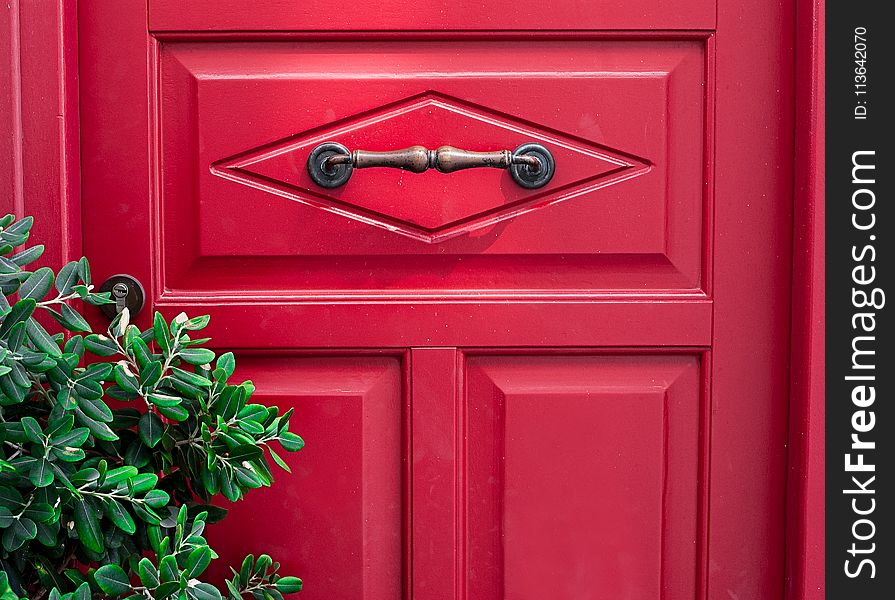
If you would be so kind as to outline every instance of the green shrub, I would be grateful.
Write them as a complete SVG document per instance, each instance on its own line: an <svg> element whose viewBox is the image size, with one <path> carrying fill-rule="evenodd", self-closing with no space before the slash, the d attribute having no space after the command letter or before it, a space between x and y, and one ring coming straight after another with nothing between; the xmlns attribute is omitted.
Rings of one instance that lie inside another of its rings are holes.
<svg viewBox="0 0 895 600"><path fill-rule="evenodd" d="M125 309L103 333L92 333L89 324L70 303L106 304L109 294L94 293L87 260L68 263L56 273L50 268L25 269L44 252L42 245L12 252L27 241L33 221L8 215L0 220L0 482L0 600L25 597L35 600L86 600L95 595L154 599L215 600L253 596L257 600L277 600L302 588L300 579L280 576L270 556L247 557L222 591L199 579L216 555L202 535L206 524L223 518L225 511L208 503L219 494L234 502L250 490L273 483L268 457L288 472L288 467L270 444L295 452L304 445L300 437L288 430L292 410L280 415L277 408L251 403L253 382L229 383L235 367L232 352L216 356L197 335L210 318L179 315L169 322L156 312L152 327L143 331L130 323ZM64 332L50 333L40 324L54 322L40 313L51 316Z"/></svg>

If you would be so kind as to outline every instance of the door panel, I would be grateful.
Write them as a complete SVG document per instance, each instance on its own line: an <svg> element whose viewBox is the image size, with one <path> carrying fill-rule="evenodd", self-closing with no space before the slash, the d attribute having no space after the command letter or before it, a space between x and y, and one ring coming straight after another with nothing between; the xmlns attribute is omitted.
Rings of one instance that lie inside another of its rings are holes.
<svg viewBox="0 0 895 600"><path fill-rule="evenodd" d="M160 47L161 204L164 292L167 299L212 293L244 298L270 293L272 279L282 294L292 296L467 294L470 290L515 293L621 292L704 295L706 290L705 231L705 57L703 40L665 42L588 42L166 43ZM516 185L504 169L471 169L446 175L432 170L418 175L391 168L356 171L344 186L328 190L312 182L305 167L312 148L329 140L353 149L386 150L421 145L433 149L446 144L477 151L512 149L528 141L544 144L556 157L556 174L545 188L529 190Z"/></svg>
<svg viewBox="0 0 895 600"><path fill-rule="evenodd" d="M299 574L309 583L301 595L304 600L342 598L393 600L401 597L404 505L402 487L405 398L401 358L394 357L314 357L256 353L238 353L236 379L251 379L257 387L252 401L294 410L293 427L308 443L298 454L281 453L292 469L292 474L276 469L274 489L251 492L243 500L226 506L230 512L223 525L209 527L208 539L222 557L214 563L217 578L229 573L228 566L238 567L246 553L269 554L282 564L283 573Z"/></svg>
<svg viewBox="0 0 895 600"><path fill-rule="evenodd" d="M468 599L473 600L546 598L577 600L589 598L684 600L694 598L700 539L697 528L702 420L699 358L690 356L605 356L473 356L466 360L466 552Z"/></svg>

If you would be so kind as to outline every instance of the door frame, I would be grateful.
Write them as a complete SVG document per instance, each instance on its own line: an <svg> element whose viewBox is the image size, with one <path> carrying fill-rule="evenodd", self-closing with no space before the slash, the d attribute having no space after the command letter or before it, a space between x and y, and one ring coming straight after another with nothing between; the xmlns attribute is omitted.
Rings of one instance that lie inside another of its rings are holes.
<svg viewBox="0 0 895 600"><path fill-rule="evenodd" d="M789 437L786 531L786 598L790 600L813 600L823 598L824 586L824 246L824 14L825 0L796 0L795 63L796 68L793 241ZM0 13L0 66L0 211L41 216L34 230L34 238L48 244L41 263L57 265L81 256L77 0L8 0L9 9Z"/></svg>

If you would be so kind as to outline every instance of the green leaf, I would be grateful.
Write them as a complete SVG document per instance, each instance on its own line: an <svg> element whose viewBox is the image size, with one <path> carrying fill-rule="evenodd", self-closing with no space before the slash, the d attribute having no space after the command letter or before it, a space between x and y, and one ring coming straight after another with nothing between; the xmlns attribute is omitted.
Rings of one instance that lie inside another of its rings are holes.
<svg viewBox="0 0 895 600"><path fill-rule="evenodd" d="M207 569L212 559L212 554L211 549L207 546L199 546L190 553L187 558L185 567L187 571L187 578L192 579L196 578Z"/></svg>
<svg viewBox="0 0 895 600"><path fill-rule="evenodd" d="M89 263L86 257L82 257L78 264L78 274L81 280L85 286L89 286L91 282L91 275Z"/></svg>
<svg viewBox="0 0 895 600"><path fill-rule="evenodd" d="M153 393L148 395L148 399L155 405L169 407L179 405L183 400L181 397L158 393Z"/></svg>
<svg viewBox="0 0 895 600"><path fill-rule="evenodd" d="M209 364L214 360L215 356L213 351L203 348L187 348L179 352L178 355L184 361L192 365L200 365Z"/></svg>
<svg viewBox="0 0 895 600"><path fill-rule="evenodd" d="M99 519L91 503L85 499L84 501L76 502L74 504L73 516L78 537L84 547L97 553L102 553L104 550L104 538L99 523Z"/></svg>
<svg viewBox="0 0 895 600"><path fill-rule="evenodd" d="M98 586L107 594L113 596L120 596L132 590L131 585L128 577L126 573L121 567L116 564L108 564L98 568L94 574L94 578Z"/></svg>
<svg viewBox="0 0 895 600"><path fill-rule="evenodd" d="M161 362L155 360L148 362L140 372L141 386L144 389L153 389L154 387L161 377L163 368Z"/></svg>
<svg viewBox="0 0 895 600"><path fill-rule="evenodd" d="M236 464L233 468L238 483L245 487L252 489L256 489L262 487L264 483L258 474L251 469L237 465Z"/></svg>
<svg viewBox="0 0 895 600"><path fill-rule="evenodd" d="M156 589L153 594L153 598L156 600L162 600L172 595L180 589L180 585L178 581L171 581L169 582L161 583Z"/></svg>
<svg viewBox="0 0 895 600"><path fill-rule="evenodd" d="M111 430L107 424L93 419L85 414L81 409L79 405L74 408L74 413L78 422L88 428L95 438L105 441L115 441L119 437Z"/></svg>
<svg viewBox="0 0 895 600"><path fill-rule="evenodd" d="M129 444L125 453L125 463L139 468L146 466L150 462L152 450L145 445L142 441L138 439Z"/></svg>
<svg viewBox="0 0 895 600"><path fill-rule="evenodd" d="M128 429L137 425L142 414L135 409L129 408L113 409L113 421L109 424L111 428L120 429Z"/></svg>
<svg viewBox="0 0 895 600"><path fill-rule="evenodd" d="M153 525L159 525L161 521L161 517L152 509L145 505L135 504L133 507L135 514L148 524Z"/></svg>
<svg viewBox="0 0 895 600"><path fill-rule="evenodd" d="M37 301L41 300L49 291L53 287L54 277L53 270L48 267L42 267L33 273L27 280L23 282L19 290L20 299L33 299Z"/></svg>
<svg viewBox="0 0 895 600"><path fill-rule="evenodd" d="M80 447L85 443L90 433L88 429L83 427L73 429L67 433L50 438L49 442L52 446L67 447Z"/></svg>
<svg viewBox="0 0 895 600"><path fill-rule="evenodd" d="M26 323L26 328L28 336L31 341L38 350L45 352L52 357L62 357L62 352L58 344L34 318L29 318Z"/></svg>
<svg viewBox="0 0 895 600"><path fill-rule="evenodd" d="M96 334L92 334L84 337L84 345L87 350L96 355L102 357L108 357L117 353L117 346L114 340L104 335Z"/></svg>
<svg viewBox="0 0 895 600"><path fill-rule="evenodd" d="M167 354L170 348L170 334L166 323L163 316L157 311L154 316L153 326L155 342L163 352Z"/></svg>
<svg viewBox="0 0 895 600"><path fill-rule="evenodd" d="M184 323L183 328L190 331L200 330L207 326L210 320L210 315L202 315L190 319Z"/></svg>
<svg viewBox="0 0 895 600"><path fill-rule="evenodd" d="M259 423L261 423L267 418L268 412L267 407L257 404L247 404L238 412L237 416L241 419L249 419Z"/></svg>
<svg viewBox="0 0 895 600"><path fill-rule="evenodd" d="M202 376L176 367L172 367L172 372L175 378L197 387L209 387L213 384L210 380Z"/></svg>
<svg viewBox="0 0 895 600"><path fill-rule="evenodd" d="M114 498L110 498L104 506L104 511L109 520L117 526L121 530L128 534L134 534L136 530L135 522L124 506Z"/></svg>
<svg viewBox="0 0 895 600"><path fill-rule="evenodd" d="M263 577L272 564L273 562L270 556L266 554L261 554L256 561L254 569L254 573L256 576Z"/></svg>
<svg viewBox="0 0 895 600"><path fill-rule="evenodd" d="M35 539L44 546L51 548L56 548L58 544L58 540L61 526L59 521L50 519L47 523L37 523L37 535Z"/></svg>
<svg viewBox="0 0 895 600"><path fill-rule="evenodd" d="M222 369L226 375L225 380L232 376L235 370L235 360L233 352L226 352L219 357L216 363L216 369Z"/></svg>
<svg viewBox="0 0 895 600"><path fill-rule="evenodd" d="M23 516L15 520L11 526L4 531L2 540L3 546L8 552L14 552L19 548L27 541L35 538L37 534L37 526L32 520Z"/></svg>
<svg viewBox="0 0 895 600"><path fill-rule="evenodd" d="M45 457L36 461L30 470L29 479L35 487L39 488L48 486L54 482L54 473L51 467L50 461Z"/></svg>
<svg viewBox="0 0 895 600"><path fill-rule="evenodd" d="M12 307L11 311L4 319L2 325L0 325L0 339L7 339L10 335L11 330L13 326L30 318L36 307L36 301L32 299L24 299L17 302Z"/></svg>
<svg viewBox="0 0 895 600"><path fill-rule="evenodd" d="M227 454L231 461L236 462L251 461L263 457L263 450L258 446L254 444L243 444L230 450Z"/></svg>
<svg viewBox="0 0 895 600"><path fill-rule="evenodd" d="M44 435L42 430L36 419L30 416L21 417L21 423L25 434L28 440L36 444L43 444L44 439Z"/></svg>
<svg viewBox="0 0 895 600"><path fill-rule="evenodd" d="M108 329L111 335L117 338L123 335L129 325L130 315L128 307L124 307L112 320Z"/></svg>
<svg viewBox="0 0 895 600"><path fill-rule="evenodd" d="M301 450L304 446L304 442L302 438L294 433L290 432L284 432L280 434L279 439L281 446L287 451L292 452Z"/></svg>
<svg viewBox="0 0 895 600"><path fill-rule="evenodd" d="M83 413L92 419L104 423L110 423L114 418L111 409L100 399L91 399L87 397L81 397L78 403L79 408L83 411ZM87 380L79 383L84 383L88 382L94 385L99 386L96 382ZM76 391L81 391L76 382Z"/></svg>
<svg viewBox="0 0 895 600"><path fill-rule="evenodd" d="M200 582L191 587L194 596L196 600L222 600L222 594L216 587L208 583Z"/></svg>
<svg viewBox="0 0 895 600"><path fill-rule="evenodd" d="M61 314L64 318L64 322L59 322L69 330L75 332L90 332L91 328L87 320L67 304L63 303L60 307Z"/></svg>
<svg viewBox="0 0 895 600"><path fill-rule="evenodd" d="M72 600L91 600L92 596L90 585L87 581L79 585L73 594Z"/></svg>
<svg viewBox="0 0 895 600"><path fill-rule="evenodd" d="M28 264L38 259L43 253L45 249L44 245L36 245L12 256L7 259L19 267L23 267Z"/></svg>
<svg viewBox="0 0 895 600"><path fill-rule="evenodd" d="M252 569L255 560L253 555L249 553L244 559L241 565L239 575L242 581L247 582L249 581L252 573Z"/></svg>
<svg viewBox="0 0 895 600"><path fill-rule="evenodd" d="M288 576L284 577L281 577L275 584L278 591L284 594L296 593L302 590L302 580L296 577Z"/></svg>
<svg viewBox="0 0 895 600"><path fill-rule="evenodd" d="M179 578L180 571L177 564L176 559L173 555L167 555L161 559L159 568L161 581L164 582L170 582L177 581Z"/></svg>
<svg viewBox="0 0 895 600"><path fill-rule="evenodd" d="M78 281L78 262L73 261L68 263L60 269L56 278L55 286L58 292L63 295L68 295L72 290L72 286Z"/></svg>
<svg viewBox="0 0 895 600"><path fill-rule="evenodd" d="M67 569L63 572L69 580L76 586L80 585L87 580L86 579L83 573L76 569Z"/></svg>
<svg viewBox="0 0 895 600"><path fill-rule="evenodd" d="M67 462L76 462L82 460L86 457L85 451L79 448L73 447L53 447L51 450L52 455L62 461Z"/></svg>
<svg viewBox="0 0 895 600"><path fill-rule="evenodd" d="M33 520L38 523L52 521L56 515L53 506L46 502L37 502L33 502L24 510L23 515ZM58 499L58 494L51 492L56 499Z"/></svg>
<svg viewBox="0 0 895 600"><path fill-rule="evenodd" d="M153 360L152 354L146 344L141 337L137 336L131 342L129 349L137 361L141 368Z"/></svg>
<svg viewBox="0 0 895 600"><path fill-rule="evenodd" d="M244 398L245 394L242 388L238 386L226 386L221 393L211 408L211 412L222 417L223 419L228 420L237 414Z"/></svg>
<svg viewBox="0 0 895 600"><path fill-rule="evenodd" d="M131 479L134 487L134 492L138 494L142 494L147 492L156 486L158 482L158 476L154 473L141 473Z"/></svg>
<svg viewBox="0 0 895 600"><path fill-rule="evenodd" d="M177 422L185 421L189 416L188 410L181 405L167 406L157 405L158 412L167 418Z"/></svg>
<svg viewBox="0 0 895 600"><path fill-rule="evenodd" d="M153 508L161 508L167 505L170 501L170 497L167 492L159 489L152 489L143 497L146 504Z"/></svg>
<svg viewBox="0 0 895 600"><path fill-rule="evenodd" d="M287 472L291 473L291 469L288 465L272 448L268 447L268 450L275 463Z"/></svg>
<svg viewBox="0 0 895 600"><path fill-rule="evenodd" d="M158 444L162 437L164 426L160 418L153 412L148 412L140 418L138 426L138 431L141 439L148 447L153 448Z"/></svg>
<svg viewBox="0 0 895 600"><path fill-rule="evenodd" d="M103 487L108 489L112 488L120 483L137 476L139 472L137 468L133 466L123 466L107 471Z"/></svg>
<svg viewBox="0 0 895 600"><path fill-rule="evenodd" d="M242 430L249 434L253 436L258 436L264 433L265 429L262 425L255 421L249 419L245 419L239 422L239 426Z"/></svg>
<svg viewBox="0 0 895 600"><path fill-rule="evenodd" d="M5 529L9 527L14 521L13 513L10 509L4 506L0 506L0 529Z"/></svg>
<svg viewBox="0 0 895 600"><path fill-rule="evenodd" d="M144 557L139 561L137 570L140 580L144 587L152 589L159 585L159 577L158 570L149 558Z"/></svg>
<svg viewBox="0 0 895 600"><path fill-rule="evenodd" d="M231 596L231 600L235 599L238 600L242 597L238 588L238 576L231 580L225 580L226 586Z"/></svg>
<svg viewBox="0 0 895 600"><path fill-rule="evenodd" d="M117 363L114 368L114 376L116 384L122 389L130 393L138 394L140 390L139 386L139 382L126 361L122 360Z"/></svg>

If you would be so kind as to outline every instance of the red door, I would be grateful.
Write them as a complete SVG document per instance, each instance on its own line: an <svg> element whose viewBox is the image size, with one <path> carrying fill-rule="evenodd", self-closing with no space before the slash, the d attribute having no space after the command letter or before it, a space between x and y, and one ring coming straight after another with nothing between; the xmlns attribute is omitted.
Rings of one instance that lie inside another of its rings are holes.
<svg viewBox="0 0 895 600"><path fill-rule="evenodd" d="M206 0L97 1L80 3L79 23L84 247L99 277L126 271L141 280L155 310L211 315L214 343L239 353L239 369L270 403L296 408L297 426L308 444L271 490L258 491L232 508L228 532L213 532L222 568L248 552L268 552L305 580L304 599L432 600L782 598L792 182L792 2L562 0L548 3L383 0L361 3ZM555 160L554 176L540 188L523 187L503 168L475 168L450 173L357 167L343 185L325 188L308 173L308 156L323 142L372 151L449 146L483 153L539 143Z"/></svg>

